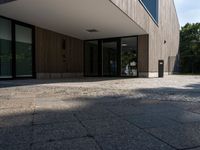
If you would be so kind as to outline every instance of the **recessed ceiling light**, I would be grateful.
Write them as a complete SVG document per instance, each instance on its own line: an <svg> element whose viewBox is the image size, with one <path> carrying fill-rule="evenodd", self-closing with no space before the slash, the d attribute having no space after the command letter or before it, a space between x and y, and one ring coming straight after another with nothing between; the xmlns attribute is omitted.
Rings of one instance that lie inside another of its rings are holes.
<svg viewBox="0 0 200 150"><path fill-rule="evenodd" d="M0 0L0 4L3 4L8 3L13 1L17 1L15 0Z"/></svg>
<svg viewBox="0 0 200 150"><path fill-rule="evenodd" d="M122 43L122 47L126 47L128 45L126 43Z"/></svg>
<svg viewBox="0 0 200 150"><path fill-rule="evenodd" d="M87 29L86 31L90 33L95 33L99 31L96 29Z"/></svg>

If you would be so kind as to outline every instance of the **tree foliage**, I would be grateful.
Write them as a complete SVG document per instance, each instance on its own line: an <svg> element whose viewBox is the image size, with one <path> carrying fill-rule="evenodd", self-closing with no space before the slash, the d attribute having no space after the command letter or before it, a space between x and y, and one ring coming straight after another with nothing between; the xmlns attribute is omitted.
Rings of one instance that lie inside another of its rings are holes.
<svg viewBox="0 0 200 150"><path fill-rule="evenodd" d="M192 23L194 24L187 23L186 25L181 28L180 35L180 57L181 67L181 71L185 73L200 73L200 23Z"/></svg>

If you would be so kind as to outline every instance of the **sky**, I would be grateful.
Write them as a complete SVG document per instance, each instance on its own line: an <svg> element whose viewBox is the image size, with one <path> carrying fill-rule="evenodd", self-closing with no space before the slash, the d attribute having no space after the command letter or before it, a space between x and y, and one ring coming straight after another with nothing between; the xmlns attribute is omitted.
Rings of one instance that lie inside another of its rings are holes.
<svg viewBox="0 0 200 150"><path fill-rule="evenodd" d="M180 25L183 26L187 23L190 22L188 23L193 23L200 22L200 0L174 0L176 7L179 19Z"/></svg>

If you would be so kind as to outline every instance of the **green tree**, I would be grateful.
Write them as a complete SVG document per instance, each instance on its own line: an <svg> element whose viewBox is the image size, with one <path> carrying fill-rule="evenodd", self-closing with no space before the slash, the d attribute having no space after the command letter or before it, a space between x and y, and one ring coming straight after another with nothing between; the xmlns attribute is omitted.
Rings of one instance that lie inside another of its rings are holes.
<svg viewBox="0 0 200 150"><path fill-rule="evenodd" d="M184 73L200 73L200 23L192 23L194 24L187 23L186 25L181 28L180 35L180 51L181 71Z"/></svg>

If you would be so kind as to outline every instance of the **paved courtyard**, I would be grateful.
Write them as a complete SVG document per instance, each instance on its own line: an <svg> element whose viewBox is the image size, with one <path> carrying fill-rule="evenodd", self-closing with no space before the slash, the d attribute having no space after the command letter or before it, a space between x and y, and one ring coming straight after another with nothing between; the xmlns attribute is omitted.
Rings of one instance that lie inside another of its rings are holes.
<svg viewBox="0 0 200 150"><path fill-rule="evenodd" d="M0 150L173 150L177 149L190 150L200 150L200 76L169 76L163 79L156 78L152 79L98 78L67 79L57 80L16 80L0 81Z"/></svg>

